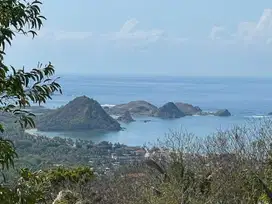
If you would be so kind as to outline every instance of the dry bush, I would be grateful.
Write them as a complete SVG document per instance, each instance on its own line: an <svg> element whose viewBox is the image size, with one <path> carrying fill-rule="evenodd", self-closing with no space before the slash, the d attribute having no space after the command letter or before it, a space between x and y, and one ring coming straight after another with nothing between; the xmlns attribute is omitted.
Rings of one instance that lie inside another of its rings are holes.
<svg viewBox="0 0 272 204"><path fill-rule="evenodd" d="M157 145L162 152L151 157L148 163L151 168L161 171L152 162L157 164L160 168L165 169L163 173L168 179L159 183L155 181L152 185L160 192L157 196L152 193L147 194L148 203L169 203L173 204L190 203L258 203L261 199L266 198L266 203L271 202L269 199L271 179L271 168L270 159L272 132L271 120L264 119L252 122L242 127L235 127L226 131L218 131L214 134L206 138L199 138L186 132L172 132L166 136L165 141L160 141Z"/></svg>
<svg viewBox="0 0 272 204"><path fill-rule="evenodd" d="M173 131L167 134L165 138L149 148L150 154L148 158L140 164L121 169L110 176L99 177L85 185L74 189L81 196L81 200L85 200L89 203L110 204L207 204L219 203L220 204L240 204L271 203L271 194L270 187L272 187L272 162L271 158L272 130L272 121L266 119L252 122L244 126L234 127L232 129L225 131L220 130L208 137L200 138L185 131Z"/></svg>

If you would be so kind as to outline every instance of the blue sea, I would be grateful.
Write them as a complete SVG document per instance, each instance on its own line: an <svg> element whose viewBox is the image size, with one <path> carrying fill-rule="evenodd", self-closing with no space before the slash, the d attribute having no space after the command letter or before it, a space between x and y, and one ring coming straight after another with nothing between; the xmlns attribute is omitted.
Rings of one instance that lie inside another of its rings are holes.
<svg viewBox="0 0 272 204"><path fill-rule="evenodd" d="M151 122L145 123L142 121L149 118L135 118L137 121L127 125L123 123L124 131L107 133L75 132L41 132L39 133L50 137L57 136L86 139L98 142L105 140L113 143L118 142L130 145L142 145L148 143L152 143L171 131L178 131L182 129L195 134L201 137L205 137L219 129L228 129L235 125L239 125L247 123L249 119L265 117L268 113L272 111L272 80L268 78L262 78L198 77L153 77L119 76L66 76L61 76L60 82L63 90L63 95L54 95L53 100L48 102L46 106L52 108L56 108L66 104L75 97L85 95L95 99L102 105L114 105L122 103L126 103L135 100L145 100L155 105L160 106L170 101L175 102L186 102L200 107L205 111L212 111L220 109L227 109L232 113L232 117L198 116L190 116L173 120L163 120L156 118L151 118Z"/></svg>

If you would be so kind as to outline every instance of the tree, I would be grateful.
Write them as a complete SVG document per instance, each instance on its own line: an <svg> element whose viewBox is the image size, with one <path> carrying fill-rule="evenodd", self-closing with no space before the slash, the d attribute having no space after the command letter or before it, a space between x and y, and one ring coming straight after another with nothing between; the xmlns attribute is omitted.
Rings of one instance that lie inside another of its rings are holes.
<svg viewBox="0 0 272 204"><path fill-rule="evenodd" d="M11 46L14 38L18 35L31 35L33 39L37 35L37 31L41 29L43 22L46 18L41 13L40 7L42 3L36 0L32 1L20 0L1 0L0 3L0 114L7 114L15 118L22 128L30 127L34 127L35 125L33 118L35 115L23 109L26 107L36 103L38 104L45 103L49 99L51 99L51 95L56 92L61 92L61 87L57 82L54 76L55 73L54 66L50 63L44 66L40 64L35 68L28 71L24 68L16 68L5 64L6 49L7 45ZM1 173L4 170L9 168L14 165L14 159L17 155L12 142L4 139L0 137L0 163ZM0 198L3 192L11 192L0 183ZM4 132L4 124L0 120L0 131Z"/></svg>

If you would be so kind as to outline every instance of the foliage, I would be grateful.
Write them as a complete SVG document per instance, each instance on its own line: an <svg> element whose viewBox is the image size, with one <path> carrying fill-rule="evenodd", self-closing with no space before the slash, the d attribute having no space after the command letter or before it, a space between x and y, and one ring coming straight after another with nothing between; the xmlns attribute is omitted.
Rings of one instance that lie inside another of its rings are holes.
<svg viewBox="0 0 272 204"><path fill-rule="evenodd" d="M12 187L8 188L3 186L1 186L1 199L5 201L4 202L8 204L11 203L30 204L34 204L40 201L44 200L43 193L42 189L34 188L34 186L37 186L42 183L42 179L37 176L29 171L28 169L21 169L20 172L20 178L16 184Z"/></svg>
<svg viewBox="0 0 272 204"><path fill-rule="evenodd" d="M9 140L5 140L2 138L0 138L0 162L2 171L4 168L9 169L9 167L11 164L14 168L14 158L18 156L17 155L15 151L13 143Z"/></svg>
<svg viewBox="0 0 272 204"><path fill-rule="evenodd" d="M0 202L7 204L33 204L39 202L49 202L53 201L58 191L64 189L70 189L79 194L80 198L96 203L121 203L142 204L146 203L153 204L163 203L177 204L184 203L203 204L222 203L226 204L239 203L272 203L272 168L271 164L272 130L272 121L264 121L252 127L236 127L227 131L220 131L204 140L191 135L172 132L165 141L156 145L150 157L142 164L117 172L110 176L101 176L95 179L92 169L85 167L67 168L61 167L32 172L27 168L21 169L18 180L13 183L6 183L4 179L0 184ZM9 171L17 163L22 162L26 165L40 169L44 163L79 164L86 164L90 160L90 155L103 153L114 146L107 143L101 143L100 147L84 141L77 142L75 148L70 141L59 138L50 139L39 136L35 137L23 133L22 129L10 128L11 133L6 132L9 127L5 126L3 119L12 118L20 124L21 128L34 127L34 115L24 109L35 103L45 103L56 92L61 92L61 88L54 78L54 66L50 63L45 66L38 64L37 68L28 71L24 68L19 69L7 66L4 62L6 45L12 45L12 41L16 35L21 34L25 35L30 34L35 37L45 18L41 14L40 6L41 2L37 1L11 0L0 0L0 7L0 131L5 131L0 138L0 153L1 175ZM24 160L16 160L17 155L14 146L13 141ZM16 134L17 140L9 140L13 139ZM117 145L113 148L121 147L121 145Z"/></svg>
<svg viewBox="0 0 272 204"><path fill-rule="evenodd" d="M158 158L154 157L150 158L147 163L149 167L159 173L161 178L165 178L165 174L169 179L162 179L158 180L155 176L151 180L150 189L155 188L157 191L147 191L146 198L150 203L172 203L174 204L185 203L257 203L263 201L263 203L271 203L271 171L271 166L270 159L272 139L271 134L272 130L271 121L265 120L260 123L257 120L252 126L238 127L225 131L219 131L213 135L204 139L198 138L192 135L172 132L165 141L159 144Z"/></svg>
<svg viewBox="0 0 272 204"><path fill-rule="evenodd" d="M0 31L1 35L0 40L1 49L0 56L0 102L1 112L11 113L15 116L23 127L30 125L32 127L35 125L32 118L35 115L21 109L31 105L31 103L39 103L37 104L45 103L47 99L51 99L51 94L58 91L62 92L60 86L56 81L57 80L51 78L54 74L55 70L51 63L45 66L39 63L37 67L28 72L24 68L20 69L16 69L12 66L9 68L4 62L6 44L12 45L12 41L17 34L22 34L26 35L30 32L33 36L37 35L36 31L40 29L42 25L42 20L46 18L41 15L39 5L42 3L38 1L28 2L16 0L3 0L0 4ZM3 132L3 127L1 123L1 129Z"/></svg>
<svg viewBox="0 0 272 204"><path fill-rule="evenodd" d="M29 169L20 169L20 177L17 183L11 188L0 188L1 192L1 197L6 203L35 204L42 201L46 202L47 199L50 200L50 196L52 192L59 190L60 184L68 183L71 184L79 184L77 183L83 184L93 179L93 172L90 168L80 167L69 169L71 168L63 168L59 167L59 168L46 171L37 171L32 173Z"/></svg>
<svg viewBox="0 0 272 204"><path fill-rule="evenodd" d="M53 78L55 70L51 63L45 66L39 63L37 67L27 72L24 67L19 69L5 65L6 45L12 45L13 38L20 34L26 35L31 34L33 38L38 34L36 32L42 27L45 17L41 15L40 5L43 4L39 1L7 0L2 0L0 3L0 113L1 115L5 114L12 115L16 121L20 124L22 128L32 127L36 126L33 119L34 115L24 109L34 103L43 104L49 99L51 99L51 94L55 92L61 92L61 87ZM3 170L13 166L14 159L17 155L11 142L2 138L0 140L0 162ZM19 191L12 192L1 184L1 195L8 194L7 198L12 199L3 202L17 203L10 194L14 193L14 198L18 197ZM31 197L26 197L27 201L20 197L20 203L31 203ZM4 132L4 124L0 122L0 131ZM31 196L36 195L32 191Z"/></svg>
<svg viewBox="0 0 272 204"><path fill-rule="evenodd" d="M78 183L83 184L93 179L94 174L93 173L92 169L91 169L88 167L78 167L70 169L68 169L61 167L56 168L58 169L51 169L45 172L44 174L47 182L50 182L51 186L58 186L59 183L62 183L68 181L72 183Z"/></svg>
<svg viewBox="0 0 272 204"><path fill-rule="evenodd" d="M119 145L121 144L115 146L107 142L103 142L96 144L91 141L82 140L78 139L74 141L72 139L68 139L57 137L51 138L43 136L34 136L17 129L15 127L11 128L7 125L7 129L2 135L3 138L13 141L17 152L20 157L16 159L15 164L16 168L21 167L25 167L29 168L33 170L45 169L50 168L57 165L68 166L72 167L75 166L89 165L92 160L92 166L98 171L101 166L105 165L112 168L111 159L109 158L110 152L117 152L128 153L129 150L126 150L127 146L125 145ZM13 172L10 172L7 179L10 180L10 178L14 176L10 175Z"/></svg>
<svg viewBox="0 0 272 204"><path fill-rule="evenodd" d="M108 175L90 176L88 181L72 179L72 183L61 176L65 175L69 178L75 178L72 170L68 173L60 169L56 168L45 170L40 175L47 175L47 180L52 182L46 182L42 191L46 193L48 202L54 200L56 193L64 189L68 189L75 193L80 200L87 200L94 203L126 203L139 204L148 203L152 204L163 203L217 203L259 203L270 203L269 198L272 186L271 148L272 138L272 121L263 121L247 127L238 127L225 131L219 131L205 139L187 133L171 132L164 141L157 143L150 151L150 158L139 164L120 168ZM14 141L20 155L28 161L32 158L40 157L41 164L32 163L31 168L44 169L46 164L57 164L71 166L77 166L86 165L91 157L97 156L99 161L105 162L100 165L108 168L112 162L102 155L108 155L108 149L124 146L119 144L114 145L104 142L97 144L82 140L77 140L77 145L73 146L73 142L67 139L57 138L52 139L40 136L33 136L26 134L11 133L5 132L5 137ZM49 192L54 192L52 198L47 197Z"/></svg>

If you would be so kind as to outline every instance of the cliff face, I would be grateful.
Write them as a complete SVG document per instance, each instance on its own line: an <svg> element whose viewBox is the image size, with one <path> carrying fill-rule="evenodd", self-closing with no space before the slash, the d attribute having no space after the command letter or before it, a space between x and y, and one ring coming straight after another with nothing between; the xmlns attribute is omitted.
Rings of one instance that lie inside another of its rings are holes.
<svg viewBox="0 0 272 204"><path fill-rule="evenodd" d="M37 122L37 129L43 131L54 131L87 130L95 130L112 131L116 131L121 130L120 124L114 119L106 113L104 109L102 108L98 102L85 96L81 96L76 98L68 103L68 104L56 110L50 112L41 116L40 117Z"/></svg>

